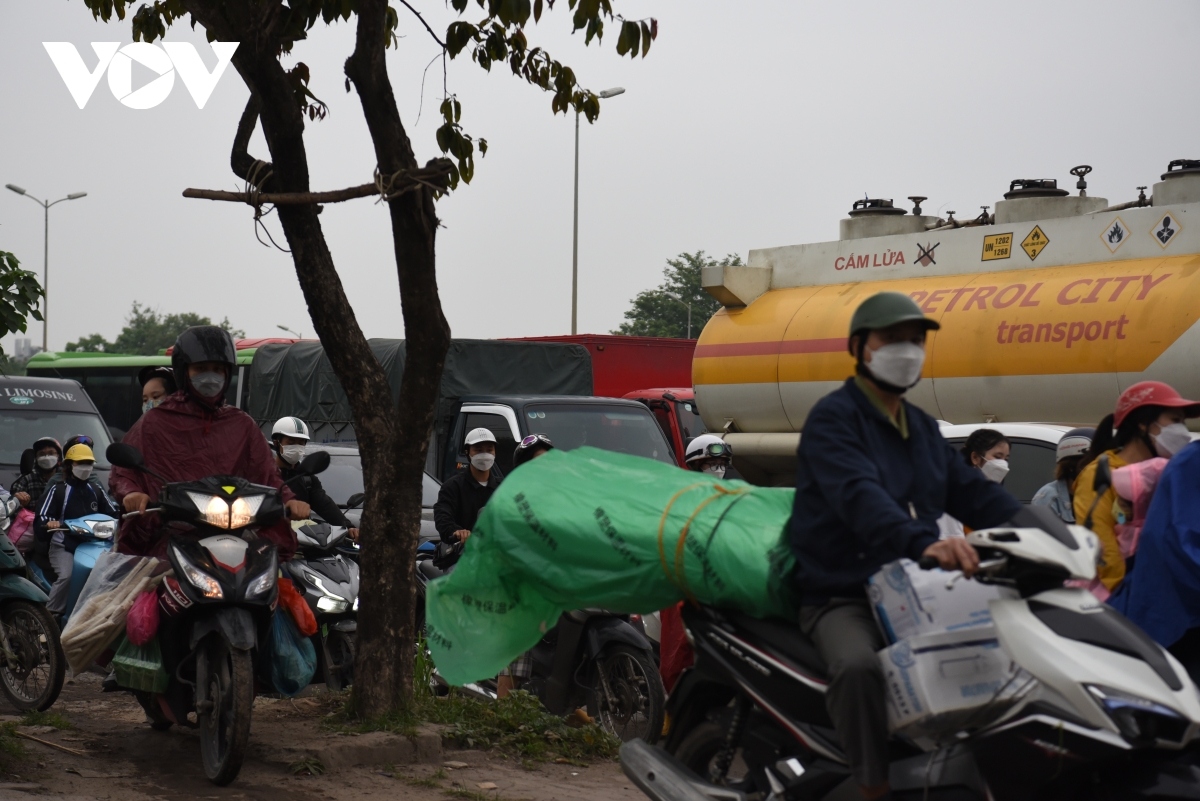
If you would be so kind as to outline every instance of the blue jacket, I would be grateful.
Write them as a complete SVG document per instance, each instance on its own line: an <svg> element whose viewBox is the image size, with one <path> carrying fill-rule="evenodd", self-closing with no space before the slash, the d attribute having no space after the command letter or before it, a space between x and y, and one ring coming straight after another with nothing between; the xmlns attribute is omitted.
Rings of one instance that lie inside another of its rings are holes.
<svg viewBox="0 0 1200 801"><path fill-rule="evenodd" d="M1022 506L1003 487L985 478L982 472L969 466L941 435L937 421L920 409L904 401L909 435L907 439L851 380L818 402L805 422L799 447L795 503L789 526L790 541L796 564L792 581L802 604L822 604L835 597L862 597L865 581L885 564L903 557L917 560L928 546L938 540L938 519L945 512L974 529L998 525L1009 521Z"/></svg>
<svg viewBox="0 0 1200 801"><path fill-rule="evenodd" d="M1200 494L1196 489L1200 484L1200 445L1193 443L1171 458L1156 487L1139 541L1133 567L1109 600L1110 605L1127 616L1153 639L1166 648L1174 644L1189 630L1200 626Z"/></svg>

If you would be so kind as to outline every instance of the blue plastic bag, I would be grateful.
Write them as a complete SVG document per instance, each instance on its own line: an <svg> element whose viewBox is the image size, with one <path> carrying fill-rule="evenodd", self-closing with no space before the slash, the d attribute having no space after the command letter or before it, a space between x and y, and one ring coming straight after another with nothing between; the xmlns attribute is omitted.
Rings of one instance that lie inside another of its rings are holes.
<svg viewBox="0 0 1200 801"><path fill-rule="evenodd" d="M294 697L312 681L317 665L316 651L311 640L301 635L288 613L277 610L272 619L265 662L270 684L278 692L287 697Z"/></svg>

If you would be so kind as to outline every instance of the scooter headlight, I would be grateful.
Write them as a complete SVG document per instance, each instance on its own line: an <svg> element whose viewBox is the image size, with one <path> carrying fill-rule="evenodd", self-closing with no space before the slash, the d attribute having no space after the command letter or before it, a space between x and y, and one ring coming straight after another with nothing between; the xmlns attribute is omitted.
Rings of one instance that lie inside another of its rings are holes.
<svg viewBox="0 0 1200 801"><path fill-rule="evenodd" d="M317 607L319 611L331 614L339 614L345 612L350 605L347 601L339 597L327 595L318 599L317 603Z"/></svg>
<svg viewBox="0 0 1200 801"><path fill-rule="evenodd" d="M271 566L248 584L246 592L247 599L256 598L269 592L272 587L277 583L278 569L273 560Z"/></svg>
<svg viewBox="0 0 1200 801"><path fill-rule="evenodd" d="M189 561L183 553L177 548L173 548L176 559L182 568L186 579L206 598L216 600L223 598L223 591L218 581L205 573Z"/></svg>
<svg viewBox="0 0 1200 801"><path fill-rule="evenodd" d="M1135 744L1151 744L1160 740L1181 745L1188 729L1188 721L1177 711L1151 700L1098 685L1085 685L1088 691L1096 700L1126 739Z"/></svg>
<svg viewBox="0 0 1200 801"><path fill-rule="evenodd" d="M341 596L334 593L327 588L321 578L314 573L307 573L306 577L322 594L317 603L318 611L334 614L340 614L350 608L350 602Z"/></svg>
<svg viewBox="0 0 1200 801"><path fill-rule="evenodd" d="M265 495L251 495L238 498L231 503L218 496L204 493L188 492L188 496L209 525L224 529L236 529L245 527L253 523L258 510L262 505Z"/></svg>

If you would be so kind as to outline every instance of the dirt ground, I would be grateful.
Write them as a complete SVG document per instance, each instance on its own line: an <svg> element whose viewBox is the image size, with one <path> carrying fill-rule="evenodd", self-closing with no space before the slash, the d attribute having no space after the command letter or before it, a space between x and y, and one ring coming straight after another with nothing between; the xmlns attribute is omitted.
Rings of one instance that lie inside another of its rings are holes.
<svg viewBox="0 0 1200 801"><path fill-rule="evenodd" d="M305 776L295 749L312 747L323 753L362 753L352 735L330 733L320 728L320 720L336 703L319 695L290 701L261 698L255 704L250 751L238 779L226 788L215 787L204 778L195 733L175 727L167 733L153 732L131 694L100 692L100 676L85 674L67 685L53 710L71 721L67 730L41 726L17 730L82 753L78 756L26 739L25 768L16 776L0 777L0 799L19 801L42 798L118 801L221 799L325 801L371 798L418 799L464 799L468 801L640 801L643 797L612 762L583 767L561 764L542 764L527 770L520 762L492 752L443 750L436 754L437 737L427 733L426 763L361 765ZM0 703L0 714L16 714Z"/></svg>

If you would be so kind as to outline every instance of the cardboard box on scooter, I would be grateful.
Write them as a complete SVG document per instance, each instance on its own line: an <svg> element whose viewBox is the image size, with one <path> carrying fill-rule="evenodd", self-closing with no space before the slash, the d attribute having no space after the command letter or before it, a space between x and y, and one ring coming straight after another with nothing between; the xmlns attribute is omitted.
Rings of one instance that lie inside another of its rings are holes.
<svg viewBox="0 0 1200 801"><path fill-rule="evenodd" d="M1026 686L1031 677L1014 664L995 639L994 628L989 625L964 631L944 632L913 636L884 649L879 655L886 681L889 728L915 737L951 732L965 726L983 722L992 716L980 714L986 704L1007 706Z"/></svg>
<svg viewBox="0 0 1200 801"><path fill-rule="evenodd" d="M958 575L957 571L922 570L912 560L902 559L886 565L867 581L867 591L876 620L888 643L895 643L911 636L991 626L991 617L988 607L989 601L1012 595L1009 591L960 577L948 586L948 581Z"/></svg>

